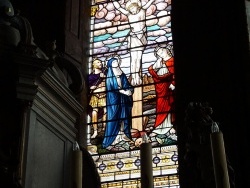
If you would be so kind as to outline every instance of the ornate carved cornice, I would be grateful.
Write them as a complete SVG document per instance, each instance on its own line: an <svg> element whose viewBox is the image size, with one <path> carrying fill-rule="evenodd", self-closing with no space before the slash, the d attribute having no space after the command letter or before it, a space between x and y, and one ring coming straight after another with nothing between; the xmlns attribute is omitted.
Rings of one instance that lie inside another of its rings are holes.
<svg viewBox="0 0 250 188"><path fill-rule="evenodd" d="M13 54L12 58L17 67L17 78L16 87L17 95L17 99L24 100L28 102L32 102L37 92L37 85L35 85L35 79L41 76L48 67L50 65L50 61L29 56L20 54Z"/></svg>

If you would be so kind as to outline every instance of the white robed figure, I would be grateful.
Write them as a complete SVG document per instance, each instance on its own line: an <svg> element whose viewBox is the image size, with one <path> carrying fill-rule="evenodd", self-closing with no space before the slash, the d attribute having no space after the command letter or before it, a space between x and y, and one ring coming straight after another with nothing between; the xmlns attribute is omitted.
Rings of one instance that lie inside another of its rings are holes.
<svg viewBox="0 0 250 188"><path fill-rule="evenodd" d="M131 65L130 70L132 79L131 80L131 85L135 86L136 85L140 85L142 84L141 73L140 74L141 69L141 65L142 55L144 50L147 43L147 39L146 20L145 22L146 16L146 11L153 2L155 0L149 0L143 7L140 0L131 0L126 3L126 9L122 8L118 2L114 0L113 4L118 11L119 11L128 17L128 19L130 26L130 32L128 36L128 48L130 49L130 53L131 61L130 59Z"/></svg>

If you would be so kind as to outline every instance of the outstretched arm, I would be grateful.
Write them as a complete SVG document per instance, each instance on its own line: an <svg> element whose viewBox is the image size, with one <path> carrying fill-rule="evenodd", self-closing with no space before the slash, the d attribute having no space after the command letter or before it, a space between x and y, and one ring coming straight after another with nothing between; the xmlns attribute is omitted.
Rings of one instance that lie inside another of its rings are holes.
<svg viewBox="0 0 250 188"><path fill-rule="evenodd" d="M129 13L128 11L121 7L119 3L117 1L113 1L113 4L116 9L122 13L126 15L130 14Z"/></svg>
<svg viewBox="0 0 250 188"><path fill-rule="evenodd" d="M145 9L149 8L149 6L156 0L150 0L141 8Z"/></svg>

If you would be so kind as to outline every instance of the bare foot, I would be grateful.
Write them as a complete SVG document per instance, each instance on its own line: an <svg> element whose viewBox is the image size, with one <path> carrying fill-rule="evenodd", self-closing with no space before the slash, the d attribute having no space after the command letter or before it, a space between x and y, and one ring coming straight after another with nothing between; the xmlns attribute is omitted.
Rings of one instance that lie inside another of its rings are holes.
<svg viewBox="0 0 250 188"><path fill-rule="evenodd" d="M135 77L136 85L141 85L142 84L142 80L138 72L137 74L136 72Z"/></svg>
<svg viewBox="0 0 250 188"><path fill-rule="evenodd" d="M136 85L135 80L132 76L131 83L131 85L134 86Z"/></svg>
<svg viewBox="0 0 250 188"><path fill-rule="evenodd" d="M96 138L97 134L97 130L96 129L91 137L92 138Z"/></svg>
<svg viewBox="0 0 250 188"><path fill-rule="evenodd" d="M131 83L132 86L137 86L142 84L142 81L138 73L134 73L130 76L132 76Z"/></svg>

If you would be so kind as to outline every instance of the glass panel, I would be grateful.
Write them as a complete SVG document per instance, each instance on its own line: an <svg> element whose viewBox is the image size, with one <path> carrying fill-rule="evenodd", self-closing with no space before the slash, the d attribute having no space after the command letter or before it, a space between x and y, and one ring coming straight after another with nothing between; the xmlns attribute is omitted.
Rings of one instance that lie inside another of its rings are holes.
<svg viewBox="0 0 250 188"><path fill-rule="evenodd" d="M140 187L140 146L142 142L142 136L147 135L148 141L152 143L152 159L154 182L155 187L179 187L177 172L178 167L177 138L174 125L174 95L175 87L173 51L173 46L171 28L171 0L124 0L118 1L97 0L92 1L91 12L91 29L89 67L89 96L88 119L88 150L92 155L101 178L102 183L102 187Z"/></svg>

